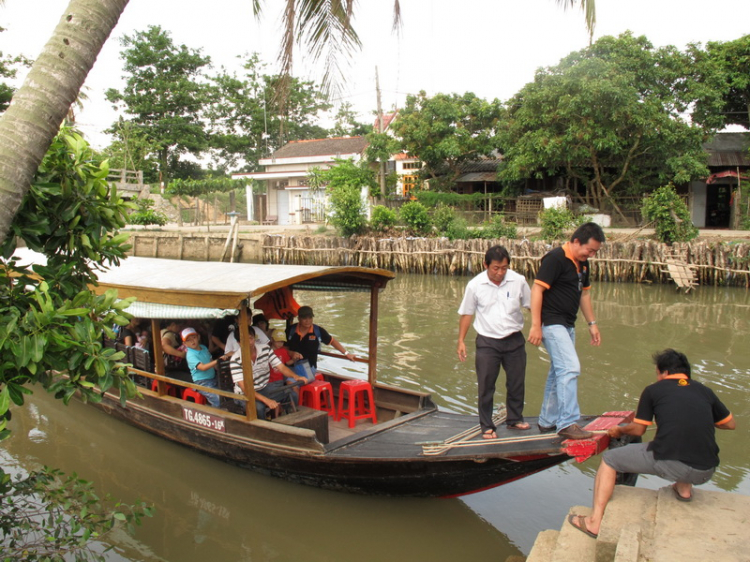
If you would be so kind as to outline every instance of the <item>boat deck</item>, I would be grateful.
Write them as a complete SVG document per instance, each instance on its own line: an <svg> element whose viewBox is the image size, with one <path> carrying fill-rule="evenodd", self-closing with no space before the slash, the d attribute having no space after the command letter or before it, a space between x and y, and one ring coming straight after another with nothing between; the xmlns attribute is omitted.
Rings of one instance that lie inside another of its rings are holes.
<svg viewBox="0 0 750 562"><path fill-rule="evenodd" d="M425 456L424 444L428 453L450 458L479 456L486 457L513 457L545 454L558 455L563 453L562 445L563 439L554 433L540 434L536 426L536 418L527 418L532 428L526 431L507 429L504 424L498 425L496 440L484 440L479 431L477 415L460 415L435 411L429 411L412 414L373 426L369 421L360 423L353 429L349 429L346 421L328 422L332 440L327 449L330 456L355 458L368 457L397 459ZM452 440L452 446L443 449L437 445ZM366 430L361 430L364 424L370 425Z"/></svg>

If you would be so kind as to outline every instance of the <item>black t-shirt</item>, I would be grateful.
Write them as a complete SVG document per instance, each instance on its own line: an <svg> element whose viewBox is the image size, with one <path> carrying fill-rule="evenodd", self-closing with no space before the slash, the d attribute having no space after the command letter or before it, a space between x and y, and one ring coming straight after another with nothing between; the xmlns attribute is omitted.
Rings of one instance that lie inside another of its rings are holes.
<svg viewBox="0 0 750 562"><path fill-rule="evenodd" d="M569 243L562 247L556 248L547 253L542 259L538 273L535 279L535 284L540 284L546 289L543 295L541 316L543 325L563 325L567 327L574 327L583 289L587 291L590 286L588 261L578 262L566 250Z"/></svg>
<svg viewBox="0 0 750 562"><path fill-rule="evenodd" d="M309 332L301 336L298 332L299 328L298 323L290 329L287 345L290 349L299 353L310 363L311 367L316 368L317 364L317 358L319 347L319 341L315 331L315 326L311 326ZM323 328L317 325L317 329L320 335L320 341L327 346L332 340L332 336Z"/></svg>
<svg viewBox="0 0 750 562"><path fill-rule="evenodd" d="M648 445L648 449L653 451L655 460L677 460L699 470L706 470L719 465L719 448L716 443L714 424L723 422L730 416L730 412L711 389L693 380L678 378L666 378L646 387L641 395L635 419L649 425L654 417L657 425L657 432L653 441Z"/></svg>

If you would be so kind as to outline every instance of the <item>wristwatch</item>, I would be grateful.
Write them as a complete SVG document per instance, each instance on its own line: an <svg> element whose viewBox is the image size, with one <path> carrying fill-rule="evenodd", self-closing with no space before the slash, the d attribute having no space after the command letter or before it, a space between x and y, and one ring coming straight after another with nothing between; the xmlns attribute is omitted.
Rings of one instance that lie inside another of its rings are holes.
<svg viewBox="0 0 750 562"><path fill-rule="evenodd" d="M595 325L598 323L595 320L593 321L588 322L588 325L591 326Z"/></svg>

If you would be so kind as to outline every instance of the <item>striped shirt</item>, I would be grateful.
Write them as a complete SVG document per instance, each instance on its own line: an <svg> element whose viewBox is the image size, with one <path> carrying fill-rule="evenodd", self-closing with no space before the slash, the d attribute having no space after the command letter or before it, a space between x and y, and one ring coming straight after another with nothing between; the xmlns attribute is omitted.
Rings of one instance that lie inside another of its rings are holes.
<svg viewBox="0 0 750 562"><path fill-rule="evenodd" d="M255 345L257 357L252 366L254 383L254 387L256 391L265 387L269 381L271 369L278 367L281 363L280 359L276 356L268 345L263 345L256 341ZM230 363L232 379L235 384L235 393L242 394L241 390L236 383L243 381L242 358L242 352L239 348L232 357Z"/></svg>

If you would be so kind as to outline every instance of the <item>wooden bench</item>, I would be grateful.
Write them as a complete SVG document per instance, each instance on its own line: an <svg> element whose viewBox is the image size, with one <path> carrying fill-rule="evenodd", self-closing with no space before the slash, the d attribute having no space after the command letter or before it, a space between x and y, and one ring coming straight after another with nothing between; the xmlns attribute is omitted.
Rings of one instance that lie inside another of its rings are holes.
<svg viewBox="0 0 750 562"><path fill-rule="evenodd" d="M329 443L328 420L329 417L327 412L313 409L303 406L299 406L298 411L273 419L272 422L286 425L314 430L317 438L320 443L325 444Z"/></svg>
<svg viewBox="0 0 750 562"><path fill-rule="evenodd" d="M276 225L278 222L278 216L273 215L269 215L262 221L262 225Z"/></svg>

